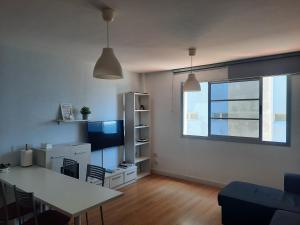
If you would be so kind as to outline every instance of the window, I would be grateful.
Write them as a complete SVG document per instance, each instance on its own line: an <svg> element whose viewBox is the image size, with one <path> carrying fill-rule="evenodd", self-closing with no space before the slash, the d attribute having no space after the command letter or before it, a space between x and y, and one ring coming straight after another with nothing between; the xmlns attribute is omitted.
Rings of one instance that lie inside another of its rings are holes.
<svg viewBox="0 0 300 225"><path fill-rule="evenodd" d="M246 137L250 137L259 138L259 80L254 80L252 81L229 82L221 83L217 83L211 84L211 118L210 116L211 124L211 135L233 136Z"/></svg>
<svg viewBox="0 0 300 225"><path fill-rule="evenodd" d="M229 81L206 83L200 83L201 87L201 92L183 92L183 135L206 137L214 139L239 140L260 143L275 143L288 144L287 129L288 131L287 114L287 75L276 76L234 81Z"/></svg>
<svg viewBox="0 0 300 225"><path fill-rule="evenodd" d="M262 141L280 142L284 142L283 143L287 142L287 82L287 76L278 76L274 77L267 77L263 78L263 105L262 122L263 128Z"/></svg>
<svg viewBox="0 0 300 225"><path fill-rule="evenodd" d="M200 83L201 87L201 91L199 92L184 92L183 95L184 100L183 103L183 107L184 121L183 134L186 135L204 136L208 136L208 84L207 82L205 83Z"/></svg>

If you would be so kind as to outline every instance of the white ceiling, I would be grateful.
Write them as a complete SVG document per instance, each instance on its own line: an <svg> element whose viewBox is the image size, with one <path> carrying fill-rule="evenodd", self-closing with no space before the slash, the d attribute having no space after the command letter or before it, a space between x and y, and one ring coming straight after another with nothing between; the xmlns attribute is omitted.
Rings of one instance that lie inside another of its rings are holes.
<svg viewBox="0 0 300 225"><path fill-rule="evenodd" d="M147 72L165 70L188 66L187 48L193 46L197 48L197 54L194 60L194 65L200 65L238 59L300 50L300 0L294 0L107 0L105 4L116 9L117 15L111 27L112 38L111 42L122 65L127 70L137 72ZM88 62L95 63L105 45L105 26L99 11L95 5L100 6L104 3L96 0L0 0L0 45L7 45L25 48L37 49L48 53L76 57Z"/></svg>

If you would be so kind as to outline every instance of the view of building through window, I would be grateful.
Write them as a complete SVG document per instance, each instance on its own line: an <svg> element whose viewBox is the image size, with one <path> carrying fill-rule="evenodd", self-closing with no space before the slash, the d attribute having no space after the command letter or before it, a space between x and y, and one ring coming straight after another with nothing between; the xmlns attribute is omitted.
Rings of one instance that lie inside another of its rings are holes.
<svg viewBox="0 0 300 225"><path fill-rule="evenodd" d="M263 132L262 136L264 141L286 142L287 115L287 76L275 76L273 77L267 77L263 78Z"/></svg>
<svg viewBox="0 0 300 225"><path fill-rule="evenodd" d="M201 87L201 91L199 92L184 92L183 95L183 113L184 117L183 128L183 134L185 135L208 136L208 83L206 82L204 83L200 83Z"/></svg>
<svg viewBox="0 0 300 225"><path fill-rule="evenodd" d="M211 84L211 134L214 135L233 136L246 137L259 137L259 80L250 80L252 81L229 82L215 83Z"/></svg>
<svg viewBox="0 0 300 225"><path fill-rule="evenodd" d="M265 77L261 79L257 79L233 81L229 81L214 83L201 83L201 92L183 92L183 135L188 135L208 137L218 136L227 137L243 137L255 139L259 141L287 143L287 76L281 76ZM260 112L260 103L262 103L262 107ZM260 93L260 87L262 87L262 93Z"/></svg>

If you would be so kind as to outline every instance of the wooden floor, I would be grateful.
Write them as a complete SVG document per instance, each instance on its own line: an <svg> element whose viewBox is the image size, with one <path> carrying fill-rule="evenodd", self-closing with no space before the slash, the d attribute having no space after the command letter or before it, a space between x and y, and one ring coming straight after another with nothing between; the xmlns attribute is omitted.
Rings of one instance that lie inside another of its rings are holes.
<svg viewBox="0 0 300 225"><path fill-rule="evenodd" d="M152 175L142 179L137 182L119 190L125 193L123 196L108 203L103 206L105 225L221 225L221 216L220 209L217 203L217 198L218 188L211 187L185 181L178 180L156 175ZM93 210L89 212L89 225L100 225L98 210ZM85 217L82 215L82 224L85 224Z"/></svg>

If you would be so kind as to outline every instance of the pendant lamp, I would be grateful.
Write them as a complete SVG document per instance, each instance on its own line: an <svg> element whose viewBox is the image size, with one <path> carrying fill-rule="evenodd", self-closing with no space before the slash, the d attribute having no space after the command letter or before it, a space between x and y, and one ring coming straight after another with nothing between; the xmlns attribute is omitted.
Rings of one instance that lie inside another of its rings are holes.
<svg viewBox="0 0 300 225"><path fill-rule="evenodd" d="M117 58L114 53L113 48L110 47L109 42L109 23L113 21L114 17L114 10L110 8L106 8L102 9L102 16L107 26L107 47L103 49L102 53L100 57L97 61L95 65L93 73L93 77L101 79L122 79L123 77L122 68Z"/></svg>
<svg viewBox="0 0 300 225"><path fill-rule="evenodd" d="M196 52L196 49L194 48L189 48L189 55L191 58L191 65L190 72L186 81L184 82L183 89L184 92L190 92L201 91L201 87L200 84L196 78L196 77L192 70L192 57L195 56Z"/></svg>

